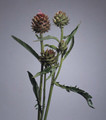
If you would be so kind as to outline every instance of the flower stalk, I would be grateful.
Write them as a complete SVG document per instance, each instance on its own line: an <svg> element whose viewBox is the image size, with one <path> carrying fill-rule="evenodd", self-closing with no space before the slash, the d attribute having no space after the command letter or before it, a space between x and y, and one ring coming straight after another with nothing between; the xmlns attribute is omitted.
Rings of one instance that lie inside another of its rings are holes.
<svg viewBox="0 0 106 120"><path fill-rule="evenodd" d="M63 27L61 27L61 34L60 43L63 39Z"/></svg>
<svg viewBox="0 0 106 120"><path fill-rule="evenodd" d="M40 84L39 97L39 101L41 107L42 92L43 80L43 73L40 77ZM41 56L43 56L44 49L43 44L43 40L40 41L41 49ZM42 112L38 106L38 120L40 120ZM43 71L43 67L44 67L42 62L41 65L41 73ZM44 38L43 37L42 32L40 35L40 39Z"/></svg>
<svg viewBox="0 0 106 120"><path fill-rule="evenodd" d="M46 94L46 74L44 74L44 81L43 94L43 104L42 108L43 106L42 111L41 120L43 119L44 112L45 108L45 104Z"/></svg>
<svg viewBox="0 0 106 120"><path fill-rule="evenodd" d="M48 113L49 109L52 96L53 89L54 85L54 80L55 72L52 76L50 88L48 100L47 105L45 112L44 120L47 120Z"/></svg>

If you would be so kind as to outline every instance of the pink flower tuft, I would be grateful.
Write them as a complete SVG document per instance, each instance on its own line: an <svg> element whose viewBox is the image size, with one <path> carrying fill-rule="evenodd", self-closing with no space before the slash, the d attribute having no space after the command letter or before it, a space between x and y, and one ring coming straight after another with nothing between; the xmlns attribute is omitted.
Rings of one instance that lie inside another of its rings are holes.
<svg viewBox="0 0 106 120"><path fill-rule="evenodd" d="M43 12L39 9L39 10L38 14L41 15L45 13L41 13Z"/></svg>

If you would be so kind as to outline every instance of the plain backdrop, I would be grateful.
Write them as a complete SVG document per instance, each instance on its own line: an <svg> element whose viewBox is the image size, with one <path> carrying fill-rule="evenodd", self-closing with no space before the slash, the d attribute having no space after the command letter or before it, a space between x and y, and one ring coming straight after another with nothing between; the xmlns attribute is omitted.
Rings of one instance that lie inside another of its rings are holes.
<svg viewBox="0 0 106 120"><path fill-rule="evenodd" d="M80 88L90 93L93 97L92 101L93 101L95 109L91 109L87 104L83 97L73 92L69 93L55 86L54 89L50 109L48 116L48 120L106 120L106 93L105 95L106 87L106 39L106 0L0 0L0 120L37 120L37 112L34 107L36 100L33 93L32 88L27 73L28 70L35 75L36 73L40 71L40 65L38 61L27 51L24 48L11 38L11 35L15 35L30 45L39 53L40 51L40 44L32 41L37 39L36 38L34 33L31 28L31 20L37 13L40 9L49 16L51 23L51 30L44 35L50 34L60 38L60 29L53 24L52 19L55 13L60 10L66 12L70 19L70 24L64 28L64 34L67 35L81 22L81 24L75 36L75 44L73 49L71 53L63 64L62 69L57 81L63 84L75 86L76 85ZM48 41L45 41L45 43L56 44L56 42L52 40ZM48 93L50 81L47 81L47 93ZM39 76L37 79L39 83Z"/></svg>

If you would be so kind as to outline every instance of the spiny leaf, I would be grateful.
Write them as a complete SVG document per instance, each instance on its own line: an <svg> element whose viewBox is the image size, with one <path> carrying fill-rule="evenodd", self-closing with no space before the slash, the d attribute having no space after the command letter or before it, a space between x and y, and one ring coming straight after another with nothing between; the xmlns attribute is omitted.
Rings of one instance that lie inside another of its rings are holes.
<svg viewBox="0 0 106 120"><path fill-rule="evenodd" d="M79 27L80 24L78 24L76 28L72 31L70 35L66 36L63 37L66 38L67 38L66 43L68 45L70 41L73 37L77 31Z"/></svg>
<svg viewBox="0 0 106 120"><path fill-rule="evenodd" d="M32 74L28 71L27 70L29 78L31 83L33 87L33 91L37 100L37 104L40 110L41 110L41 106L39 100L39 88L37 83L35 79L34 79Z"/></svg>
<svg viewBox="0 0 106 120"><path fill-rule="evenodd" d="M39 56L29 45L18 38L12 35L12 38L15 40L25 48L32 54L39 60Z"/></svg>
<svg viewBox="0 0 106 120"><path fill-rule="evenodd" d="M71 51L74 45L74 36L73 36L70 46L66 53L65 52L64 59L65 59Z"/></svg>
<svg viewBox="0 0 106 120"><path fill-rule="evenodd" d="M48 35L49 36L44 37L41 39L36 40L33 42L37 42L42 40L46 40L53 39L57 41L58 43L59 41L57 37Z"/></svg>
<svg viewBox="0 0 106 120"><path fill-rule="evenodd" d="M53 45L45 44L45 46L49 47L57 51L59 49L57 47Z"/></svg>
<svg viewBox="0 0 106 120"><path fill-rule="evenodd" d="M59 84L59 82L55 82L54 84L59 87L63 88L64 89L68 92L72 91L77 93L84 97L86 100L88 104L91 108L94 108L93 105L91 98L92 100L92 96L90 95L88 95L90 94L81 89L77 88L77 86L73 87L71 86L67 86Z"/></svg>

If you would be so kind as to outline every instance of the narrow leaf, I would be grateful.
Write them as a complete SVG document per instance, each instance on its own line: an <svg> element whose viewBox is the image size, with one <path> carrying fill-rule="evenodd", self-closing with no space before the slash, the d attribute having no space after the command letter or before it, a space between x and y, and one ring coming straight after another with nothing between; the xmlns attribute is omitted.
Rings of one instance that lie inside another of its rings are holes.
<svg viewBox="0 0 106 120"><path fill-rule="evenodd" d="M34 76L32 77L35 78L39 76L47 73L52 72L55 70L56 70L57 66L52 66L45 68L43 71L39 72Z"/></svg>
<svg viewBox="0 0 106 120"><path fill-rule="evenodd" d="M12 35L12 38L15 40L25 48L32 54L39 60L39 56L29 45L18 38Z"/></svg>
<svg viewBox="0 0 106 120"><path fill-rule="evenodd" d="M35 78L39 76L50 72L52 68L51 67L47 67L49 68L46 68L41 72L36 73L35 77L34 75L33 78Z"/></svg>
<svg viewBox="0 0 106 120"><path fill-rule="evenodd" d="M46 40L53 39L57 41L58 43L59 41L57 37L48 35L48 36L41 38L43 39L36 40L33 42L37 42L42 40Z"/></svg>
<svg viewBox="0 0 106 120"><path fill-rule="evenodd" d="M27 70L29 78L31 83L33 87L33 91L37 100L37 105L36 103L35 108L38 104L38 106L41 112L41 106L39 100L39 88L37 83L35 79L34 79L32 74L28 71Z"/></svg>
<svg viewBox="0 0 106 120"><path fill-rule="evenodd" d="M68 45L70 41L73 37L77 31L79 27L80 24L78 24L76 28L72 31L70 35L66 36L63 37L66 38L67 38L66 43Z"/></svg>
<svg viewBox="0 0 106 120"><path fill-rule="evenodd" d="M79 94L85 98L88 104L91 108L95 108L93 106L92 99L91 101L92 97L93 96L89 95L90 94L84 91L85 90L80 89L75 86L76 87L68 86L67 86L59 84L59 82L55 82L54 84L59 87L63 88L64 89L68 92L73 91L71 92L75 92Z"/></svg>
<svg viewBox="0 0 106 120"><path fill-rule="evenodd" d="M37 83L35 79L34 79L32 74L28 71L28 75L31 83L33 87L34 93L38 101L39 97L39 88Z"/></svg>
<svg viewBox="0 0 106 120"><path fill-rule="evenodd" d="M64 59L65 59L71 51L74 45L74 36L73 36L70 46L66 53L65 52Z"/></svg>
<svg viewBox="0 0 106 120"><path fill-rule="evenodd" d="M57 51L59 49L57 47L53 45L45 44L46 47L49 47Z"/></svg>

